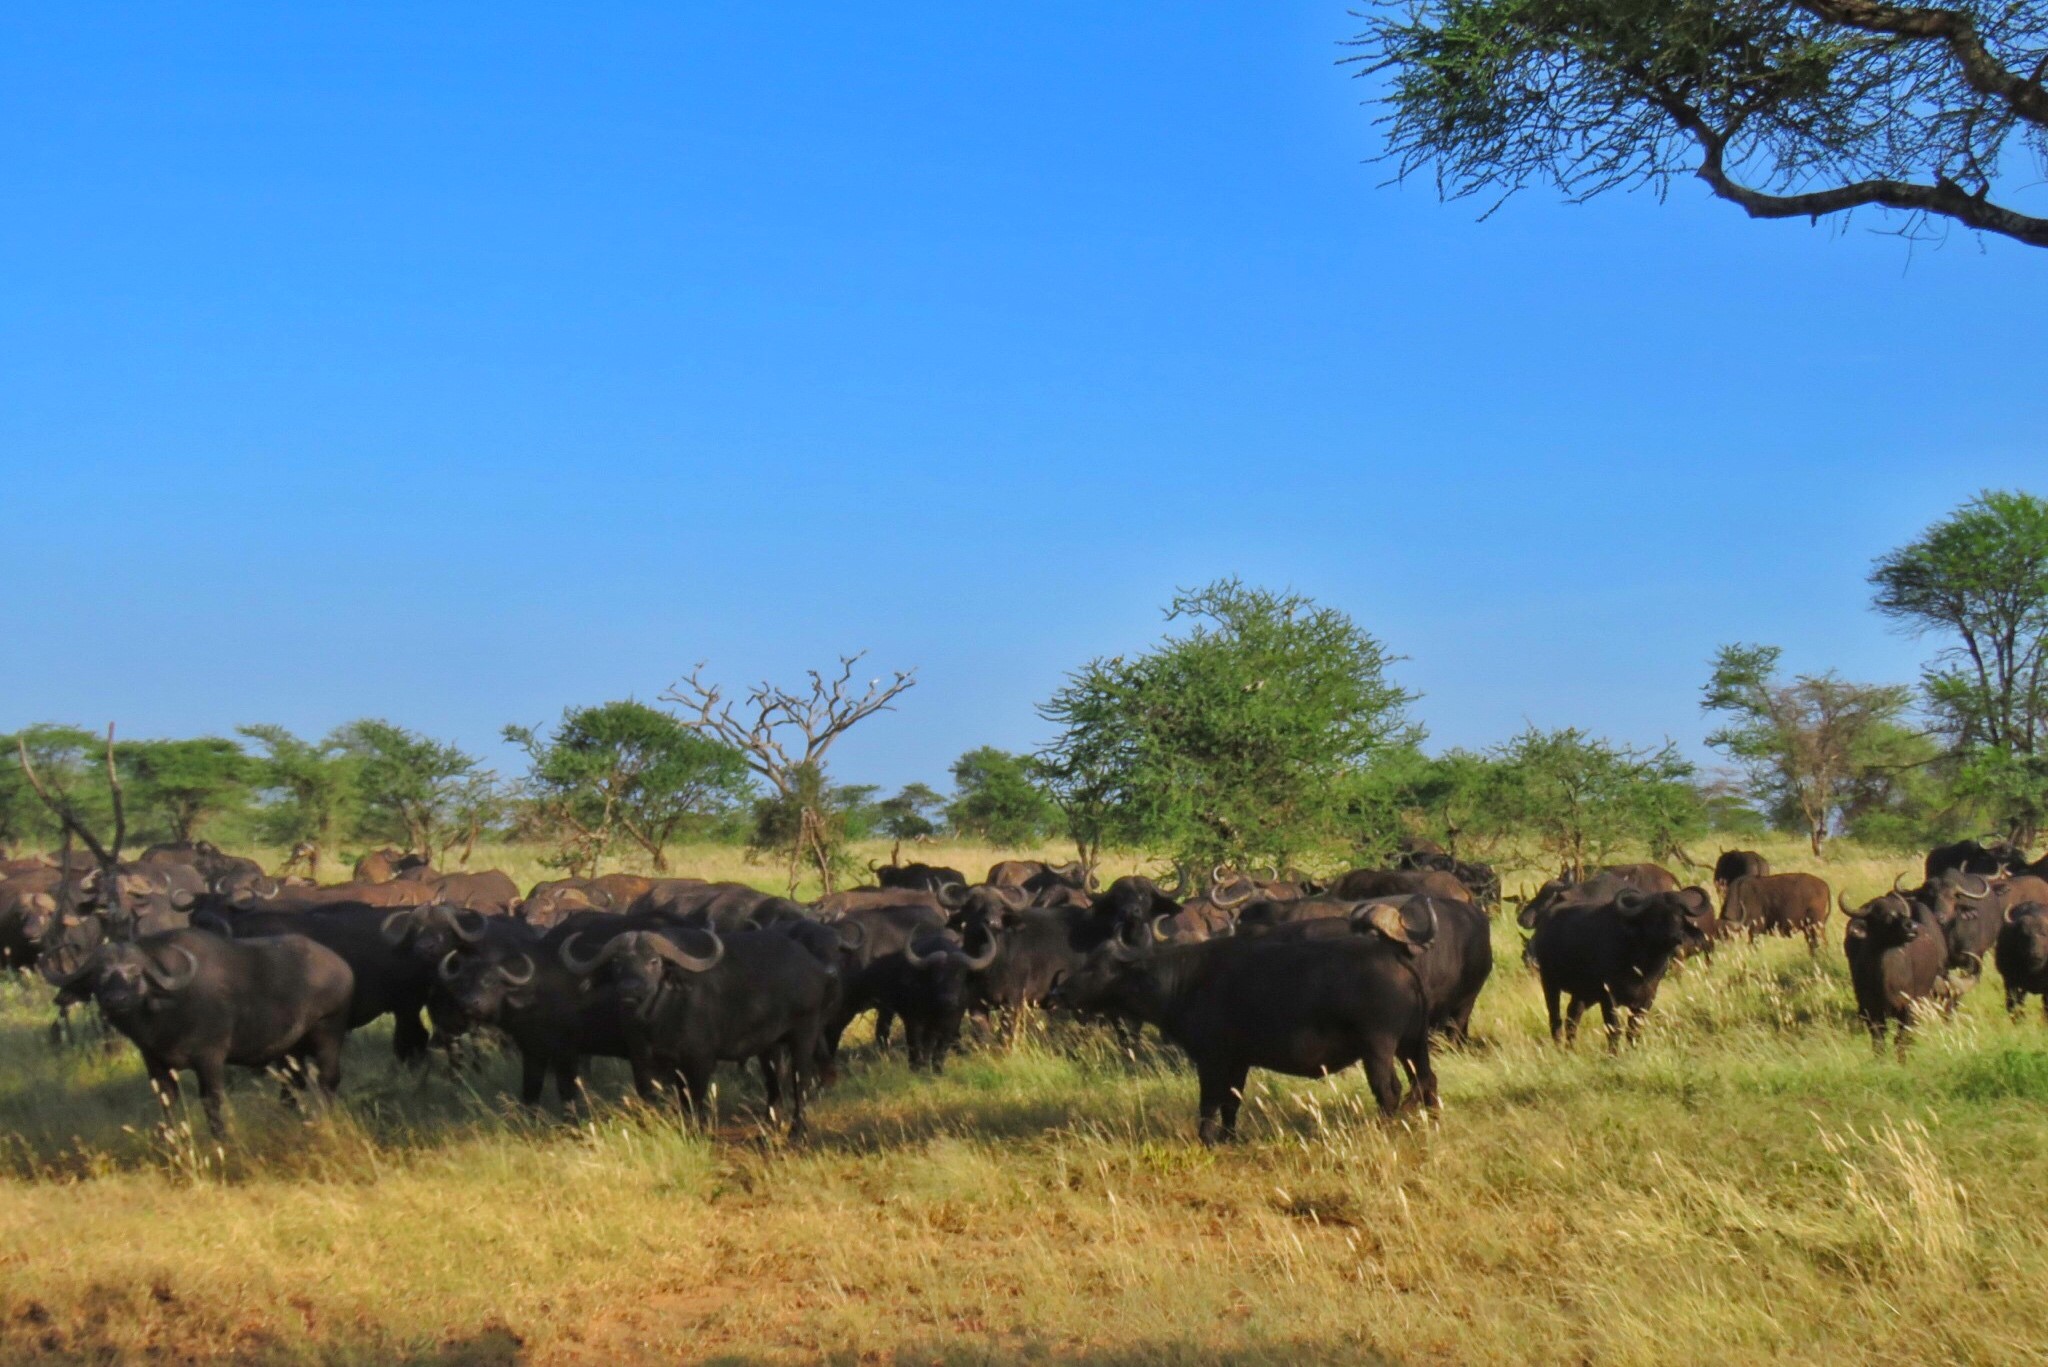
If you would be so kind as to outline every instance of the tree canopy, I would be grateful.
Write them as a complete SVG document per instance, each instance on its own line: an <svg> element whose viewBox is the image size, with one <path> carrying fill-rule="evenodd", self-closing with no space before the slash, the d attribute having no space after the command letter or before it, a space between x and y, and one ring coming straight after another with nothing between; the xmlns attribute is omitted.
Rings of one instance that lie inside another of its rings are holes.
<svg viewBox="0 0 2048 1367"><path fill-rule="evenodd" d="M1391 656L1347 615L1296 594L1248 588L1233 578L1175 596L1164 616L1191 626L1140 656L1090 660L1039 710L1063 729L1042 758L1084 849L1107 838L1160 846L1190 864L1280 868L1338 836L1346 814L1346 784L1373 753L1408 736L1408 694L1385 677Z"/></svg>
<svg viewBox="0 0 2048 1367"><path fill-rule="evenodd" d="M2048 8L2038 0L1963 0L1944 6L1895 5L1879 0L1418 0L1372 8L1354 61L1383 85L1387 155L1403 177L1429 168L1442 194L1506 197L1531 184L1547 184L1575 199L1638 184L1663 192L1688 175L1756 218L1813 218L1869 208L1903 215L1907 233L1949 222L2035 246L2048 246L2048 221L2039 206L2041 168L2048 155Z"/></svg>
<svg viewBox="0 0 2048 1367"><path fill-rule="evenodd" d="M1960 790L1984 803L2011 832L2029 840L2048 818L2048 634L2048 500L2021 492L1985 492L1908 544L1881 557L1870 574L1876 609L1907 631L1943 640L1944 648L1922 677L1927 704L1955 750Z"/></svg>
<svg viewBox="0 0 2048 1367"><path fill-rule="evenodd" d="M1836 822L1875 770L1898 761L1897 722L1912 702L1911 689L1895 685L1863 685L1842 680L1833 671L1783 681L1776 676L1782 651L1776 646L1729 645L1718 653L1702 699L1702 709L1722 715L1724 723L1706 738L1708 744L1729 754L1744 767L1752 793L1779 824L1803 826L1816 855Z"/></svg>

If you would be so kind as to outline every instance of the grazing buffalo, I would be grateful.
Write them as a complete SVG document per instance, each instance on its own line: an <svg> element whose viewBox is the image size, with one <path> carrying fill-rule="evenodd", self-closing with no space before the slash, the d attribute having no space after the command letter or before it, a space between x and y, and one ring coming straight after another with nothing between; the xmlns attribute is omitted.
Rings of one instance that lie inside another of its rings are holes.
<svg viewBox="0 0 2048 1367"><path fill-rule="evenodd" d="M1746 931L1752 940L1761 934L1805 936L1810 953L1817 955L1821 932L1831 906L1831 890L1825 881L1806 872L1743 877L1730 884L1725 891L1720 917L1724 934L1739 928Z"/></svg>
<svg viewBox="0 0 2048 1367"><path fill-rule="evenodd" d="M2042 996L2044 1016L2048 1016L2048 905L2040 901L2030 901L2007 907L1994 948L1994 959L2004 984L2007 1009L2016 1020L2028 993Z"/></svg>
<svg viewBox="0 0 2048 1367"><path fill-rule="evenodd" d="M1270 938L1228 939L1143 951L1114 939L1096 950L1080 970L1061 983L1056 996L1061 1004L1153 1026L1191 1058L1199 1079L1199 1135L1205 1144L1233 1138L1248 1072L1255 1067L1297 1076L1319 1077L1362 1061L1382 1114L1392 1114L1402 1103L1401 1073L1404 1066L1413 1082L1407 1100L1435 1108L1436 1082L1429 1054L1429 1002L1413 960L1423 946L1395 908L1380 906L1363 910L1374 933L1324 940Z"/></svg>
<svg viewBox="0 0 2048 1367"><path fill-rule="evenodd" d="M769 931L741 931L728 935L676 927L661 931L631 931L615 937L591 959L578 959L571 939L559 951L570 971L596 986L601 983L617 996L636 1079L675 1080L682 1100L700 1120L707 1117L711 1077L719 1061L759 1061L772 1108L788 1097L790 1138L801 1137L805 1127L805 1101L823 1058L823 1034L837 981L808 951L786 936ZM693 952L684 941L708 940L709 953Z"/></svg>
<svg viewBox="0 0 2048 1367"><path fill-rule="evenodd" d="M1617 1049L1623 1034L1618 1011L1628 1010L1627 1038L1634 1042L1672 960L1687 943L1701 938L1693 903L1675 892L1645 894L1624 887L1605 902L1571 902L1555 908L1536 929L1527 950L1541 980L1553 1040L1568 1044L1575 1040L1579 1018L1588 1006L1598 1004L1606 1027L1610 1051ZM1569 997L1569 1012L1560 1012L1560 999Z"/></svg>
<svg viewBox="0 0 2048 1367"><path fill-rule="evenodd" d="M339 1087L341 1047L347 1030L353 976L341 957L303 937L289 935L249 940L231 940L189 927L128 942L107 942L58 984L60 1006L92 998L109 1024L137 1045L159 1098L168 1109L178 1097L177 1070L196 1071L202 1102L214 1134L224 1132L222 1105L226 1065L263 1069L295 1060L330 1095Z"/></svg>
<svg viewBox="0 0 2048 1367"><path fill-rule="evenodd" d="M1853 909L1843 896L1840 904L1848 922L1844 945L1859 1014L1880 1053L1890 1026L1897 1024L1897 1053L1904 1056L1910 1033L1930 1004L1952 1009L1958 992L1948 973L1948 943L1934 914L1926 904L1892 893Z"/></svg>
<svg viewBox="0 0 2048 1367"><path fill-rule="evenodd" d="M1728 887L1739 878L1768 876L1771 871L1767 858L1753 851L1735 850L1721 852L1714 865L1713 880L1717 892L1725 900Z"/></svg>

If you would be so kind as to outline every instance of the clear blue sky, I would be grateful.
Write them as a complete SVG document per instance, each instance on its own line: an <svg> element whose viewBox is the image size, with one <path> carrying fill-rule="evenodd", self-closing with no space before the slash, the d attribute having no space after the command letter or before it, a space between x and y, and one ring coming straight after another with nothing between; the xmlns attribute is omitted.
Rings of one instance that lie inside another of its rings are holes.
<svg viewBox="0 0 2048 1367"><path fill-rule="evenodd" d="M1342 605L1398 652L1435 744L1485 745L1531 722L1699 747L1698 686L1718 642L1780 642L1792 667L1911 679L1924 651L1867 612L1867 564L1982 486L2048 487L2048 253L1958 236L1936 251L1852 225L1754 224L1690 186L1572 206L1532 193L1486 221L1421 184L1383 188L1366 88L1339 67L1347 5L484 5L98 6L13 6L0 21L0 464L8 622L0 727L58 719L172 736L273 720L310 734L370 714L464 741L509 765L497 729L617 695L650 698L696 659L740 683L869 647L875 669L917 665L923 684L839 752L844 779L935 782L964 748L1040 741L1033 705L1077 662L1154 639L1170 591L1231 573Z"/></svg>

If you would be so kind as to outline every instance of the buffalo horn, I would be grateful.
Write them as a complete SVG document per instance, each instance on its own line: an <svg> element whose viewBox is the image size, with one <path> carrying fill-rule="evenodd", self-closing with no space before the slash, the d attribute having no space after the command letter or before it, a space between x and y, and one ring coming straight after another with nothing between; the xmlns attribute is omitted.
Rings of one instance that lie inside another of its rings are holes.
<svg viewBox="0 0 2048 1367"><path fill-rule="evenodd" d="M966 904L969 895L967 888L964 884L945 881L938 884L933 895L940 905L949 910L958 910Z"/></svg>
<svg viewBox="0 0 2048 1367"><path fill-rule="evenodd" d="M1968 891L1958 886L1958 895L1968 900L1980 900L1992 893L1992 885L1990 881L1980 875L1969 875L1975 878L1979 886L1979 890L1974 892Z"/></svg>
<svg viewBox="0 0 2048 1367"><path fill-rule="evenodd" d="M1249 880L1239 880L1230 885L1237 890L1235 896L1226 896L1222 893L1220 885L1211 888L1209 895L1211 901L1220 908L1230 909L1250 900L1256 892L1256 885Z"/></svg>
<svg viewBox="0 0 2048 1367"><path fill-rule="evenodd" d="M509 966L510 960L497 965L497 971L508 984L516 987L525 986L533 981L537 971L537 966L529 955L523 952L513 957L525 963L525 971L523 975L514 975Z"/></svg>
<svg viewBox="0 0 2048 1367"><path fill-rule="evenodd" d="M965 957L966 966L970 971L979 972L984 971L992 965L1000 949L1000 942L995 935L989 934L986 945L980 954L970 954Z"/></svg>
<svg viewBox="0 0 2048 1367"><path fill-rule="evenodd" d="M925 954L920 954L914 939L906 944L903 952L907 963L912 967L921 969L930 966L934 966L943 961L945 955L943 950Z"/></svg>
<svg viewBox="0 0 2048 1367"><path fill-rule="evenodd" d="M474 932L463 925L458 910L443 904L437 904L434 910L457 938L472 944L481 942L485 937L485 932L480 925Z"/></svg>
<svg viewBox="0 0 2048 1367"><path fill-rule="evenodd" d="M690 973L702 973L716 966L724 957L726 946L714 930L704 927L698 932L710 939L713 949L709 956L698 956L687 953L666 936L656 935L651 937L650 944L656 954Z"/></svg>
<svg viewBox="0 0 2048 1367"><path fill-rule="evenodd" d="M1151 919L1150 924L1151 934L1154 941L1163 943L1170 942L1178 938L1178 932L1170 927L1171 917L1167 915L1159 915Z"/></svg>
<svg viewBox="0 0 2048 1367"><path fill-rule="evenodd" d="M1640 913L1648 902L1648 898L1632 890L1624 889L1616 894L1613 905L1624 916L1633 916Z"/></svg>
<svg viewBox="0 0 2048 1367"><path fill-rule="evenodd" d="M868 937L865 925L859 921L842 918L831 924L842 946L846 949L857 953L865 947Z"/></svg>
<svg viewBox="0 0 2048 1367"><path fill-rule="evenodd" d="M455 968L459 953L451 948L442 958L437 967L437 974L443 982L453 982L456 976Z"/></svg>
<svg viewBox="0 0 2048 1367"><path fill-rule="evenodd" d="M559 947L558 955L565 968L577 977L586 977L593 973L613 956L631 932L613 937L597 954L587 959L578 959L573 950L573 946L583 933L579 931L571 934Z"/></svg>
<svg viewBox="0 0 2048 1367"><path fill-rule="evenodd" d="M145 954L143 958L143 971L159 989L168 992L181 991L193 982L199 972L199 962L192 953L181 946L172 945L167 947L168 952L184 957L187 966L181 974L168 972L158 965Z"/></svg>
<svg viewBox="0 0 2048 1367"><path fill-rule="evenodd" d="M414 913L411 908L391 912L381 921L381 935L386 942L394 945L402 943L406 938L411 928L407 923Z"/></svg>

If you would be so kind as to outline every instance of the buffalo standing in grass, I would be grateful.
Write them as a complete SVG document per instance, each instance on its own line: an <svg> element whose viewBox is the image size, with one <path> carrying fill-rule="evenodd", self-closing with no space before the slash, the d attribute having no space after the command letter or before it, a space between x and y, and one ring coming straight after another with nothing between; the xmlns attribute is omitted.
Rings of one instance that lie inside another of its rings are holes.
<svg viewBox="0 0 2048 1367"><path fill-rule="evenodd" d="M2007 1010L2017 1020L2029 992L2042 997L2044 1017L2048 1017L2048 904L2030 901L2007 908L1994 948L1994 959L2004 984Z"/></svg>
<svg viewBox="0 0 2048 1367"><path fill-rule="evenodd" d="M1720 919L1725 934L1737 928L1746 930L1752 941L1761 934L1805 937L1810 953L1817 956L1821 931L1830 912L1831 890L1825 881L1807 872L1741 877L1726 887Z"/></svg>
<svg viewBox="0 0 2048 1367"><path fill-rule="evenodd" d="M177 1101L177 1070L195 1070L208 1122L217 1136L223 1132L222 1098L227 1065L263 1069L294 1061L330 1096L339 1086L341 1048L347 1029L353 978L347 965L338 955L299 935L233 941L201 930L185 929L99 946L84 965L58 983L60 1005L94 999L105 1019L139 1048L152 1083L166 1109Z"/></svg>
<svg viewBox="0 0 2048 1367"><path fill-rule="evenodd" d="M1199 1134L1205 1144L1234 1139L1245 1083L1252 1068L1317 1078L1362 1061L1380 1111L1390 1115L1403 1104L1401 1070L1413 1080L1406 1100L1436 1107L1436 1083L1429 1052L1429 1001L1413 960L1426 943L1391 906L1376 906L1360 910L1372 933L1332 939L1234 938L1144 951L1114 939L1095 950L1081 969L1062 982L1054 996L1060 1004L1154 1026L1192 1060L1199 1078Z"/></svg>
<svg viewBox="0 0 2048 1367"><path fill-rule="evenodd" d="M1910 1033L1931 1006L1952 1009L1959 991L1949 975L1949 951L1946 938L1933 911L1925 904L1893 892L1853 909L1843 896L1840 904L1848 922L1844 944L1859 1015L1870 1033L1874 1047L1882 1051L1889 1028L1897 1026L1896 1048L1903 1059Z"/></svg>
<svg viewBox="0 0 2048 1367"><path fill-rule="evenodd" d="M1636 1041L1642 1020L1652 1008L1661 980L1684 945L1700 937L1692 902L1675 892L1644 894L1625 888L1603 903L1570 903L1556 909L1538 927L1527 949L1540 977L1553 1041L1574 1043L1579 1019L1586 1007L1598 1004L1606 1027L1610 1052L1618 1048L1623 1034L1618 1012L1627 1010L1627 1039ZM1560 1001L1569 998L1568 1011L1560 1011Z"/></svg>
<svg viewBox="0 0 2048 1367"><path fill-rule="evenodd" d="M950 932L928 929L914 935L902 950L876 958L862 971L849 990L849 998L867 1002L901 1020L911 1068L942 1072L946 1054L957 1046L967 1009L976 1003L977 977L989 969L999 953L1000 940L992 935L977 950L969 950Z"/></svg>

